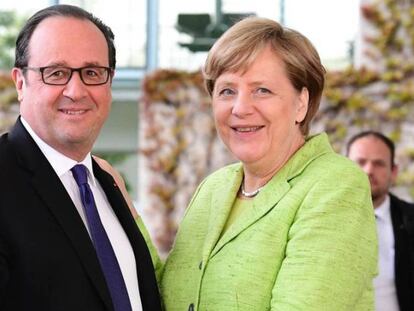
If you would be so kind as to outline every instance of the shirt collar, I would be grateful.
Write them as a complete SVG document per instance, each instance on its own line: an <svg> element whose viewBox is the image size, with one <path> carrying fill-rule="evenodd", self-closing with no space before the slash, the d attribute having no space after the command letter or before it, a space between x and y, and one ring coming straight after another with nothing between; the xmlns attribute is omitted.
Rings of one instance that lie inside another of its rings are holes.
<svg viewBox="0 0 414 311"><path fill-rule="evenodd" d="M385 199L378 207L374 209L375 215L378 218L384 220L390 217L390 198L388 194L385 198Z"/></svg>
<svg viewBox="0 0 414 311"><path fill-rule="evenodd" d="M64 155L56 150L50 146L39 137L34 131L25 119L21 117L22 124L29 133L51 165L54 170L59 177L60 178L74 166L77 164L82 164L86 167L88 171L89 181L96 187L96 181L93 173L92 164L91 154L89 152L86 156L80 163Z"/></svg>

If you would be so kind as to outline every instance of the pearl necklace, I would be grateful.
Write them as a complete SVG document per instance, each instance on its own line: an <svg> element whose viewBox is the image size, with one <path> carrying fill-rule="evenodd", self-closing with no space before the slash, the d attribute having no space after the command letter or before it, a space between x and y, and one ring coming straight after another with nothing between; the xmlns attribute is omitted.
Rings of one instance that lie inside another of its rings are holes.
<svg viewBox="0 0 414 311"><path fill-rule="evenodd" d="M249 192L245 191L244 186L244 181L243 179L241 186L241 192L244 197L246 197L250 198L254 197L262 190L264 186L262 186L255 190L251 192Z"/></svg>

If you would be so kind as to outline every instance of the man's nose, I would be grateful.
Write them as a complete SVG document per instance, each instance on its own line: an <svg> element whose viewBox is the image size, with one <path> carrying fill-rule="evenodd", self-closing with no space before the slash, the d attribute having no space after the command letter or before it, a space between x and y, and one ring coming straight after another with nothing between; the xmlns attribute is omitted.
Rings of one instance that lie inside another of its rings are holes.
<svg viewBox="0 0 414 311"><path fill-rule="evenodd" d="M73 73L69 81L65 86L63 93L63 95L70 98L74 101L78 100L86 96L87 94L87 87L83 82L81 79L80 74L79 72L73 72Z"/></svg>
<svg viewBox="0 0 414 311"><path fill-rule="evenodd" d="M366 174L370 175L373 171L373 167L372 163L366 163L362 166L361 167Z"/></svg>

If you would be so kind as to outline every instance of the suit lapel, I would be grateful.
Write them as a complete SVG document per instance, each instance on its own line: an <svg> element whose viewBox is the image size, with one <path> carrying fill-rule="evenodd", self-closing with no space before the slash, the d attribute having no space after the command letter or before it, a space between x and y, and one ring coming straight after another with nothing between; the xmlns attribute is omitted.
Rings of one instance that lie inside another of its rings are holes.
<svg viewBox="0 0 414 311"><path fill-rule="evenodd" d="M157 283L150 254L144 238L138 228L121 193L112 176L100 168L98 164L93 160L93 169L94 173L106 195L108 200L129 240L135 256L139 289L143 310L161 310L160 302L158 291Z"/></svg>
<svg viewBox="0 0 414 311"><path fill-rule="evenodd" d="M32 180L32 184L66 234L71 243L78 254L86 272L103 300L108 310L112 310L112 303L100 265L94 248L84 224L70 198L56 174L50 172L51 168L43 167L39 166L34 175ZM61 185L52 190L51 185Z"/></svg>
<svg viewBox="0 0 414 311"><path fill-rule="evenodd" d="M395 281L398 299L401 309L411 307L412 296L411 291L412 285L414 281L414 260L414 241L413 237L414 225L414 215L413 206L405 202L390 194L390 205L392 222L394 235L395 257L394 263L395 273Z"/></svg>
<svg viewBox="0 0 414 311"><path fill-rule="evenodd" d="M63 230L78 255L87 275L88 275L100 295L108 310L113 310L110 296L94 248L84 224L63 185L51 166L47 160L19 120L10 133L10 140L16 151L16 156L19 164L32 175L31 183L33 187Z"/></svg>

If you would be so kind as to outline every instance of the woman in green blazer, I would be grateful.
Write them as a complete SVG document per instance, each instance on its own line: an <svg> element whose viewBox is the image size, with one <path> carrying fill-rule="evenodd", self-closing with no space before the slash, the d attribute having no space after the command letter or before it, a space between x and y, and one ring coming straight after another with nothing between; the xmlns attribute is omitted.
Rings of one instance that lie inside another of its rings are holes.
<svg viewBox="0 0 414 311"><path fill-rule="evenodd" d="M324 84L324 69L312 44L298 32L284 28L274 21L253 17L241 21L227 31L215 44L209 53L204 70L207 88L212 98L212 106L217 129L223 141L240 162L220 169L202 182L192 199L179 229L174 246L165 264L160 282L162 297L166 311L265 311L368 311L374 309L372 281L376 273L377 249L375 222L367 177L354 163L332 151L326 134L309 136L309 125L318 109ZM156 253L151 247L154 263L158 262ZM156 264L157 272L161 272L160 266Z"/></svg>
<svg viewBox="0 0 414 311"><path fill-rule="evenodd" d="M226 311L239 310L252 311L275 310L280 311L301 310L308 311L373 310L372 280L376 273L377 246L375 224L367 176L350 161L334 153L325 134L308 137L309 125L318 108L324 83L324 69L312 44L301 34L282 27L276 22L261 18L247 18L229 29L215 44L209 53L204 70L207 88L212 97L212 106L217 129L224 143L241 163L230 165L212 174L197 189L179 229L173 249L166 262L160 285L166 311Z"/></svg>

